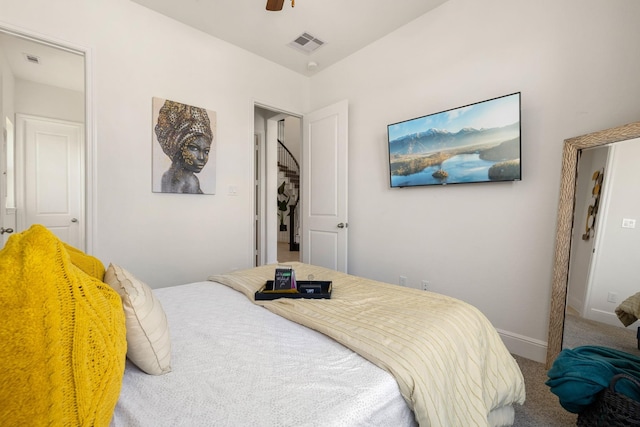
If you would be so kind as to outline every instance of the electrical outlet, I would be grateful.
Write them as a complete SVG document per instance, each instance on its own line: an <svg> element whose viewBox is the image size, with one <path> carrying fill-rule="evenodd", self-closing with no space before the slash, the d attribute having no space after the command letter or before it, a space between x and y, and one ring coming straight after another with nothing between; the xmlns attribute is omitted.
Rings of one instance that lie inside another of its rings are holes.
<svg viewBox="0 0 640 427"><path fill-rule="evenodd" d="M424 291L428 291L429 287L429 281L427 280L422 280L422 290Z"/></svg>
<svg viewBox="0 0 640 427"><path fill-rule="evenodd" d="M404 286L408 285L407 284L407 277L401 275L399 278L399 285Z"/></svg>
<svg viewBox="0 0 640 427"><path fill-rule="evenodd" d="M608 294L607 301L613 303L617 303L618 301L618 294L613 292L609 292Z"/></svg>
<svg viewBox="0 0 640 427"><path fill-rule="evenodd" d="M622 221L622 227L625 228L631 228L631 229L635 228L636 222L636 221L637 220L633 219L624 218Z"/></svg>

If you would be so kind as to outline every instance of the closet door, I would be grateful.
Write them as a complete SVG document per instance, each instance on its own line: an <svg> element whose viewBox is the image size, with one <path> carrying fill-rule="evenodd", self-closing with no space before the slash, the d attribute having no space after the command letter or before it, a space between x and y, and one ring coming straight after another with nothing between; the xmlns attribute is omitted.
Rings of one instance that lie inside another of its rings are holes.
<svg viewBox="0 0 640 427"><path fill-rule="evenodd" d="M83 124L23 115L17 115L17 138L23 155L24 181L18 187L23 189L24 210L18 214L18 229L23 230L36 223L44 225L65 242L84 251L84 202L83 137Z"/></svg>

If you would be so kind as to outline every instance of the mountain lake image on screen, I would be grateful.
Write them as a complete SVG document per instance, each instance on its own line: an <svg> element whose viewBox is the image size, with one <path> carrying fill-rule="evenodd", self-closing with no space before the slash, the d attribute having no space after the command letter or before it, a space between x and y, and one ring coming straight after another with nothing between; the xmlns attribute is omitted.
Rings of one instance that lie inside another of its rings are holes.
<svg viewBox="0 0 640 427"><path fill-rule="evenodd" d="M521 152L521 107L520 92L388 125L389 168L391 188L485 182L516 181L521 180L520 156Z"/></svg>

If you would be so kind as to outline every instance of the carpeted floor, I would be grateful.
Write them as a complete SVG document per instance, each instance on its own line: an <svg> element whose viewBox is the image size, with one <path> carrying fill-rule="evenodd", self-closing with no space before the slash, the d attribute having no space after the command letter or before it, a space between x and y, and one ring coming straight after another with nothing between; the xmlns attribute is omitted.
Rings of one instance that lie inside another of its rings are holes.
<svg viewBox="0 0 640 427"><path fill-rule="evenodd" d="M526 395L526 401L524 405L515 407L515 427L554 427L575 426L577 421L577 415L564 410L559 403L557 396L550 392L545 383L548 379L547 372L543 363L539 363L518 356L514 356L522 371L525 379ZM572 348L584 345L595 345L615 348L636 355L640 355L640 351L637 347L636 333L637 327L621 328L583 319L573 315L567 315L565 322L565 332L563 348Z"/></svg>
<svg viewBox="0 0 640 427"><path fill-rule="evenodd" d="M637 332L637 325L624 328L621 322L620 327L613 326L579 317L579 316L568 313L565 319L565 331L563 339L563 348L573 348L585 345L593 345L614 348L640 357L640 353L636 336Z"/></svg>
<svg viewBox="0 0 640 427"><path fill-rule="evenodd" d="M544 385L547 379L546 370L543 363L539 363L519 356L514 356L520 367L525 380L526 394L526 400L523 406L515 405L515 420L514 427L553 427L576 426L577 415L564 410L559 403L557 396L550 392L549 386Z"/></svg>

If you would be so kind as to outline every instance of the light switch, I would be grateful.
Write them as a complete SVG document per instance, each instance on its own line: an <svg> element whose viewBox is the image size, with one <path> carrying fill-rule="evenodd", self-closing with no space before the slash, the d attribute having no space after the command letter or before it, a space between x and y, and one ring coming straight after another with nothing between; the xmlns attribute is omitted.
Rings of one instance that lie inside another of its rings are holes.
<svg viewBox="0 0 640 427"><path fill-rule="evenodd" d="M624 218L622 221L622 228L631 228L631 229L635 228L636 221L637 220L633 219Z"/></svg>

